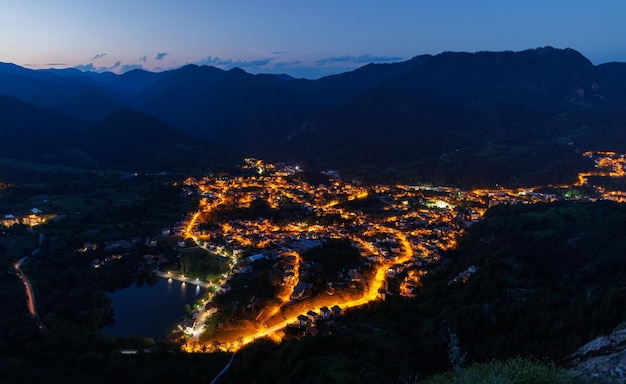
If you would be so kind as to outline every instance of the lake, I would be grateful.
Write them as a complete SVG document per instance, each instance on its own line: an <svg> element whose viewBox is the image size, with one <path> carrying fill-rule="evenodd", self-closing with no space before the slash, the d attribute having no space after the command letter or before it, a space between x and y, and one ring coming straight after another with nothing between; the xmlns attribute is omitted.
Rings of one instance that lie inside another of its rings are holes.
<svg viewBox="0 0 626 384"><path fill-rule="evenodd" d="M175 280L171 281L160 277L155 284L145 284L139 287L133 286L119 290L110 295L113 302L115 325L102 328L104 332L118 336L127 336L136 335L145 336L155 339L165 339L166 335L174 329L181 321L185 313L184 308L185 304L193 305L194 301L205 293L206 289L189 283L185 284Z"/></svg>

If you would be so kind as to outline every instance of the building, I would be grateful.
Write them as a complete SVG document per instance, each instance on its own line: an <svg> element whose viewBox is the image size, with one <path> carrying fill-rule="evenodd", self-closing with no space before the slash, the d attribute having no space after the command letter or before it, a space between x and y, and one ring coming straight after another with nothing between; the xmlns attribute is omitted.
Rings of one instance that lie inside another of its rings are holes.
<svg viewBox="0 0 626 384"><path fill-rule="evenodd" d="M297 318L300 327L305 327L308 325L310 318L302 314L299 314Z"/></svg>
<svg viewBox="0 0 626 384"><path fill-rule="evenodd" d="M321 317L323 320L327 320L331 318L331 310L327 307L325 306L320 308L320 313Z"/></svg>
<svg viewBox="0 0 626 384"><path fill-rule="evenodd" d="M259 253L248 257L247 260L248 262L253 263L253 262L265 259L265 257L263 254Z"/></svg>
<svg viewBox="0 0 626 384"><path fill-rule="evenodd" d="M208 316L212 316L218 313L219 312L219 308L218 305L214 302L209 302L205 305L205 309Z"/></svg>
<svg viewBox="0 0 626 384"><path fill-rule="evenodd" d="M314 311L310 310L307 313L307 317L309 318L311 322L315 323L319 318L320 317L319 314Z"/></svg>
<svg viewBox="0 0 626 384"><path fill-rule="evenodd" d="M188 334L192 334L195 328L196 323L195 320L196 319L189 319L183 323L183 328L185 333Z"/></svg>

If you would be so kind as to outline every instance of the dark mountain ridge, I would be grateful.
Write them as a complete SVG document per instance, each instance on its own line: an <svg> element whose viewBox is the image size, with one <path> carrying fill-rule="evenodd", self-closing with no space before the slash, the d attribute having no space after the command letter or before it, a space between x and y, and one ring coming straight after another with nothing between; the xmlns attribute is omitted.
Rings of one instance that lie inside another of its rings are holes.
<svg viewBox="0 0 626 384"><path fill-rule="evenodd" d="M316 80L297 79L280 75L253 75L237 68L226 71L214 67L190 65L166 72L154 73L137 70L120 75L58 70L33 71L8 64L0 65L0 94L5 94L85 120L99 121L122 107L154 116L191 137L219 142L242 154L264 157L270 160L289 160L315 168L334 167L364 179L422 181L470 186L513 185L571 181L580 166L580 153L589 149L626 151L626 108L626 63L611 63L595 66L576 50L545 47L518 52L445 53L417 56L405 62L389 64L370 64L353 71Z"/></svg>
<svg viewBox="0 0 626 384"><path fill-rule="evenodd" d="M118 75L108 72L103 73L83 72L76 69L55 69L33 70L6 63L0 63L0 94L12 96L33 104L54 109L62 113L75 118L95 121L103 118L117 109L130 104L131 99L136 93L140 92L151 85L168 72L154 73L143 71L131 71L122 75Z"/></svg>
<svg viewBox="0 0 626 384"><path fill-rule="evenodd" d="M210 168L215 161L231 158L230 154L219 146L206 141L195 139L175 129L152 116L126 109L116 110L103 120L94 122L79 120L63 115L56 111L33 105L12 97L0 95L0 116L2 116L2 140L0 140L0 157L38 163L65 165L87 169L93 169L142 171L187 170Z"/></svg>
<svg viewBox="0 0 626 384"><path fill-rule="evenodd" d="M444 53L436 56L415 57L413 69L403 74L390 77L338 107L317 114L302 128L292 134L293 147L321 163L347 163L350 158L353 162L377 163L385 168L413 162L410 168L425 181L470 185L508 184L545 182L545 175L554 174L553 165L574 164L581 151L595 147L624 150L622 102L625 88L617 89L611 82L612 96L604 95L604 67L595 67L576 51L543 48L521 52ZM321 155L318 151L323 142L327 150ZM619 68L611 75L618 78Z"/></svg>

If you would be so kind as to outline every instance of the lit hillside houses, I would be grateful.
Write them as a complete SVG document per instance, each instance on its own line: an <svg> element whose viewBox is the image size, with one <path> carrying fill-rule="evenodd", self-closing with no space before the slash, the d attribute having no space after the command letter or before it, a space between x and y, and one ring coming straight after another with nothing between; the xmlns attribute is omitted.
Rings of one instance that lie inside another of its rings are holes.
<svg viewBox="0 0 626 384"><path fill-rule="evenodd" d="M466 283L472 275L476 273L478 269L479 268L473 265L461 272L447 283L450 285L457 283Z"/></svg>
<svg viewBox="0 0 626 384"><path fill-rule="evenodd" d="M28 214L20 215L4 214L0 220L0 225L6 227L10 227L21 224L31 227L37 226L43 224L47 220L52 219L57 215L44 215L42 211L34 207Z"/></svg>

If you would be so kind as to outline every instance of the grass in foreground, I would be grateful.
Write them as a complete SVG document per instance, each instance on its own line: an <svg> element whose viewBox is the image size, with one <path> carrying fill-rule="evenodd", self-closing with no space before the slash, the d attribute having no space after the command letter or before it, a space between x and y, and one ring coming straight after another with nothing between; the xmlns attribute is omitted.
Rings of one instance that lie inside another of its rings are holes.
<svg viewBox="0 0 626 384"><path fill-rule="evenodd" d="M517 357L503 361L493 361L489 363L473 364L465 368L461 368L440 374L423 382L427 384L453 384L457 383L470 384L495 384L526 383L530 384L551 383L570 384L586 383L587 381L573 376L563 369L550 362L541 362L534 359ZM411 383L412 381L405 379L402 382Z"/></svg>

